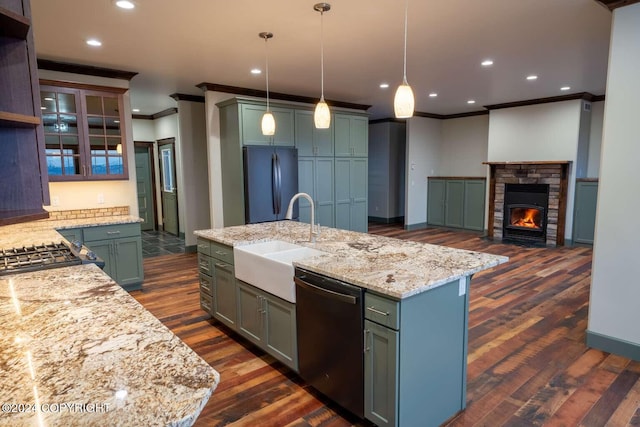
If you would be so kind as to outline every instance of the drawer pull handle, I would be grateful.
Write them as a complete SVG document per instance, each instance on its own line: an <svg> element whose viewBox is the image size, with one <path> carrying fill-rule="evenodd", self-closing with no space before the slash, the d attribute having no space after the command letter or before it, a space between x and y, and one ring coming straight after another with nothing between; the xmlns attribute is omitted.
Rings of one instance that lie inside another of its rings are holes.
<svg viewBox="0 0 640 427"><path fill-rule="evenodd" d="M227 252L225 251L216 251L214 252L218 255L224 256L222 255L227 255Z"/></svg>
<svg viewBox="0 0 640 427"><path fill-rule="evenodd" d="M230 266L227 264L219 263L215 263L215 266L219 268L224 269L228 268Z"/></svg>
<svg viewBox="0 0 640 427"><path fill-rule="evenodd" d="M118 230L116 231L107 231L108 236L109 235L114 235L119 234L122 232Z"/></svg>
<svg viewBox="0 0 640 427"><path fill-rule="evenodd" d="M389 313L378 310L373 307L366 307L366 309L376 314L382 315L385 316L389 316Z"/></svg>

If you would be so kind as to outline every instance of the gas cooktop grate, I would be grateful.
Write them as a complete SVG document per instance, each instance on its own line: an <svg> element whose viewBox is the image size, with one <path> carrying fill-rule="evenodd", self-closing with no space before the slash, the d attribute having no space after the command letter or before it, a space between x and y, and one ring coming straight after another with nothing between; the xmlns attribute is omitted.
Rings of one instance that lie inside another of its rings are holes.
<svg viewBox="0 0 640 427"><path fill-rule="evenodd" d="M30 271L81 264L81 259L73 253L69 247L62 243L45 244L4 250L0 250L0 275L21 272Z"/></svg>

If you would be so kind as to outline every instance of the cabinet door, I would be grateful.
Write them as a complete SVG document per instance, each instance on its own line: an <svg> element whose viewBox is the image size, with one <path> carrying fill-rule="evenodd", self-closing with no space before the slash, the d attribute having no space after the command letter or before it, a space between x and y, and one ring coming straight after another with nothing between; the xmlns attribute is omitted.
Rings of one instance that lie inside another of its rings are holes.
<svg viewBox="0 0 640 427"><path fill-rule="evenodd" d="M472 230L482 231L484 227L485 195L485 180L467 180L464 184L464 228Z"/></svg>
<svg viewBox="0 0 640 427"><path fill-rule="evenodd" d="M335 214L334 203L334 158L315 158L315 174L314 178L315 188L315 194L314 199L316 206L316 222L323 226L334 227L334 218Z"/></svg>
<svg viewBox="0 0 640 427"><path fill-rule="evenodd" d="M368 228L368 193L367 189L368 169L368 159L352 159L350 167L350 190L352 202L350 216L350 230L366 233Z"/></svg>
<svg viewBox="0 0 640 427"><path fill-rule="evenodd" d="M249 104L240 104L241 114L241 141L243 145L270 145L272 140L271 136L266 136L262 134L261 125L262 117L266 110L266 106L262 106ZM278 127L279 125L276 114L274 112L274 118L276 118L276 134L279 130Z"/></svg>
<svg viewBox="0 0 640 427"><path fill-rule="evenodd" d="M574 241L580 243L586 243L593 244L594 238L596 210L597 210L597 200L598 182L577 182L576 188L575 205L574 234Z"/></svg>
<svg viewBox="0 0 640 427"><path fill-rule="evenodd" d="M93 251L100 258L105 261L105 265L103 271L113 279L117 281L116 274L117 274L114 257L113 258L112 240L103 240L99 241L93 241L86 243L87 247Z"/></svg>
<svg viewBox="0 0 640 427"><path fill-rule="evenodd" d="M460 180L446 180L445 226L454 227L462 228L464 225L464 181Z"/></svg>
<svg viewBox="0 0 640 427"><path fill-rule="evenodd" d="M350 229L351 214L350 175L350 159L343 159L335 158L335 227L342 229Z"/></svg>
<svg viewBox="0 0 640 427"><path fill-rule="evenodd" d="M214 311L213 316L217 319L234 329L236 328L236 315L237 311L236 294L236 280L234 274L233 265L214 259L214 266L213 307Z"/></svg>
<svg viewBox="0 0 640 427"><path fill-rule="evenodd" d="M397 422L398 382L398 332L365 319L365 351L364 356L365 382L364 386L365 400L365 417L379 426L395 426Z"/></svg>
<svg viewBox="0 0 640 427"><path fill-rule="evenodd" d="M114 263L116 274L115 279L124 289L131 290L142 284L143 280L142 246L140 237L131 237L113 240L114 259Z"/></svg>
<svg viewBox="0 0 640 427"><path fill-rule="evenodd" d="M295 305L279 299L278 298L264 293L264 298L262 301L264 305L265 322L264 329L264 343L270 353L279 360L296 371L298 370L297 355L296 320L296 314Z"/></svg>
<svg viewBox="0 0 640 427"><path fill-rule="evenodd" d="M237 283L238 312L237 323L237 331L251 342L262 345L263 315L262 316L263 308L262 297L260 293L252 287L238 280Z"/></svg>
<svg viewBox="0 0 640 427"><path fill-rule="evenodd" d="M314 127L313 120L313 113L309 111L297 110L295 112L295 145L298 150L298 157L307 156L311 156L315 155L313 141L313 131Z"/></svg>
<svg viewBox="0 0 640 427"><path fill-rule="evenodd" d="M273 145L284 146L289 146L293 147L295 145L294 130L295 129L294 110L276 107L271 109L275 119L276 127L275 134L271 137ZM260 118L260 128L261 124L262 115Z"/></svg>
<svg viewBox="0 0 640 427"><path fill-rule="evenodd" d="M350 119L350 145L352 149L352 155L357 156L364 157L368 155L368 119L365 117L355 116Z"/></svg>
<svg viewBox="0 0 640 427"><path fill-rule="evenodd" d="M316 163L314 157L304 157L306 158L298 157L298 188L299 192L303 192L309 194L317 203L317 198L315 192ZM299 221L301 222L310 223L311 207L310 203L304 198L298 198L299 208Z"/></svg>
<svg viewBox="0 0 640 427"><path fill-rule="evenodd" d="M334 134L335 156L346 157L351 156L350 136L350 120L349 116L340 114L335 114L333 118L334 128Z"/></svg>
<svg viewBox="0 0 640 427"><path fill-rule="evenodd" d="M441 226L445 224L445 181L438 179L428 179L428 223L434 225L439 225Z"/></svg>

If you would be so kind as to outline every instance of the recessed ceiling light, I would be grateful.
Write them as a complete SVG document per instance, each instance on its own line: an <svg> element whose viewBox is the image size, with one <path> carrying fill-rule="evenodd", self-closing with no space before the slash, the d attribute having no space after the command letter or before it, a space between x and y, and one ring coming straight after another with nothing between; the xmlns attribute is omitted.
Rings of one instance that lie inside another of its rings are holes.
<svg viewBox="0 0 640 427"><path fill-rule="evenodd" d="M127 0L118 0L116 1L115 2L116 6L123 9L133 9L136 7L135 6L134 2Z"/></svg>
<svg viewBox="0 0 640 427"><path fill-rule="evenodd" d="M539 77L536 75L530 75L526 77L526 79L532 81L537 79Z"/></svg>
<svg viewBox="0 0 640 427"><path fill-rule="evenodd" d="M251 74L258 75L262 73L263 72L259 69L255 68L251 70Z"/></svg>
<svg viewBox="0 0 640 427"><path fill-rule="evenodd" d="M476 101L474 100L468 100L467 103L470 104L475 104Z"/></svg>
<svg viewBox="0 0 640 427"><path fill-rule="evenodd" d="M564 86L559 89L562 91L567 91L571 89L572 88L568 86Z"/></svg>
<svg viewBox="0 0 640 427"><path fill-rule="evenodd" d="M137 112L135 113L140 112L140 109L136 108L135 108L134 109L133 107L132 112Z"/></svg>
<svg viewBox="0 0 640 427"><path fill-rule="evenodd" d="M47 108L43 106L41 106L41 110L46 110Z"/></svg>
<svg viewBox="0 0 640 427"><path fill-rule="evenodd" d="M429 92L429 97L434 98L438 96L438 94L434 92L430 93Z"/></svg>
<svg viewBox="0 0 640 427"><path fill-rule="evenodd" d="M86 42L86 44L91 46L98 47L102 45L102 44L103 43L96 39L88 39Z"/></svg>
<svg viewBox="0 0 640 427"><path fill-rule="evenodd" d="M47 101L54 101L54 99L50 97L45 97L44 100Z"/></svg>
<svg viewBox="0 0 640 427"><path fill-rule="evenodd" d="M389 88L389 84L387 83L381 83L379 86L380 88L385 89Z"/></svg>
<svg viewBox="0 0 640 427"><path fill-rule="evenodd" d="M488 59L484 60L481 64L483 66L487 67L493 65L493 60Z"/></svg>

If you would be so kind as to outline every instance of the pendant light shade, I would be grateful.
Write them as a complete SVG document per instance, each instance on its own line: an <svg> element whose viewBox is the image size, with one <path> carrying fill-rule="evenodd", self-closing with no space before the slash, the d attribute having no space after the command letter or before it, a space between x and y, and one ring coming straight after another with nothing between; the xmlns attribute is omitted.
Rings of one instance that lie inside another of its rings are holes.
<svg viewBox="0 0 640 427"><path fill-rule="evenodd" d="M269 32L259 32L259 37L265 39L266 75L266 91L267 95L266 110L262 118L261 125L262 134L266 136L271 136L275 134L276 125L275 120L273 115L270 111L269 104L269 72L268 53L267 40L273 37L273 34Z"/></svg>
<svg viewBox="0 0 640 427"><path fill-rule="evenodd" d="M404 34L404 50L403 73L403 82L397 89L394 100L394 110L396 118L409 118L413 116L415 102L413 92L407 81L406 73L407 27L408 5L408 0L406 0L405 7Z"/></svg>
<svg viewBox="0 0 640 427"><path fill-rule="evenodd" d="M323 46L323 13L330 10L330 4L326 3L319 3L314 5L314 10L320 12L321 16L321 96L320 100L316 106L314 114L314 124L317 129L326 129L330 127L331 116L329 108L324 99L324 69Z"/></svg>

